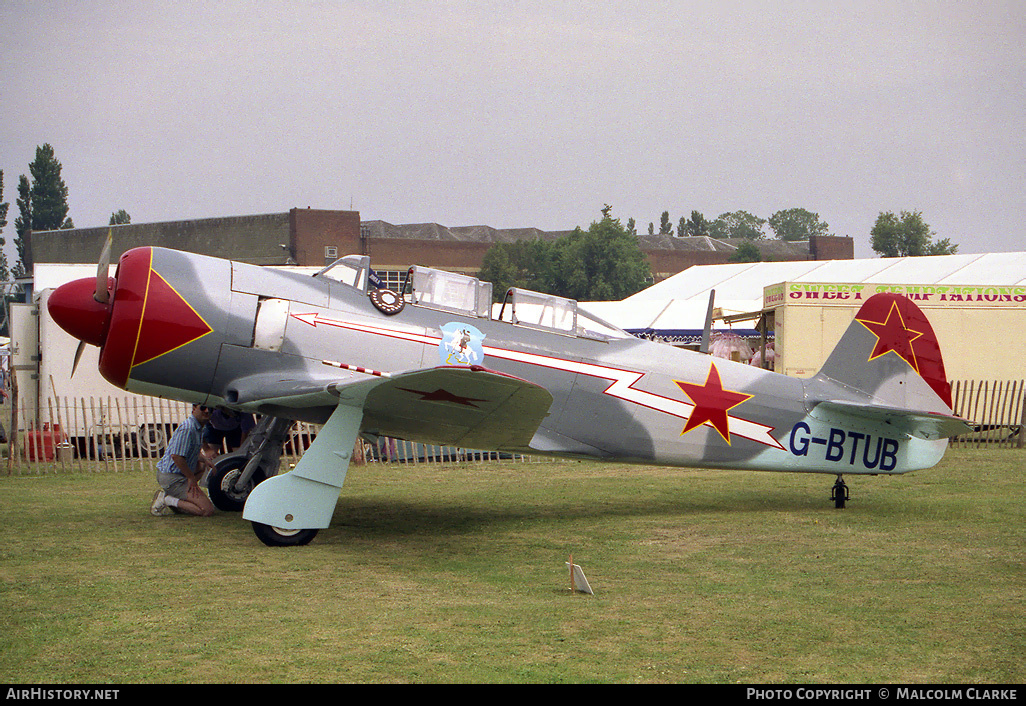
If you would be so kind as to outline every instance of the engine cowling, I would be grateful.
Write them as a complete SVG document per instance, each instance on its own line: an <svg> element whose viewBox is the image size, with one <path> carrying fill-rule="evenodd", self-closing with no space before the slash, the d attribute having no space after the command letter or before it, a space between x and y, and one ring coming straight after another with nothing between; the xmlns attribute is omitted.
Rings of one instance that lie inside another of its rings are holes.
<svg viewBox="0 0 1026 706"><path fill-rule="evenodd" d="M57 288L48 299L48 311L56 323L71 335L87 343L100 346L99 371L106 381L125 389L133 369L190 343L212 332L212 327L153 266L154 248L142 247L127 251L121 257L114 277L108 279L107 302L100 302L95 295L96 279L82 279L67 283Z"/></svg>

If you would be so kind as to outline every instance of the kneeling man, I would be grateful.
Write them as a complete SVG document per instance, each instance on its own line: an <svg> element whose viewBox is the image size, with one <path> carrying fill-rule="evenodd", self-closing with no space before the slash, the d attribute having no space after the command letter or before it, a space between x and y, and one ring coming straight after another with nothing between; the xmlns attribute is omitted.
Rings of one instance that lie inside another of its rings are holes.
<svg viewBox="0 0 1026 706"><path fill-rule="evenodd" d="M167 507L191 515L206 517L213 515L214 507L199 485L203 472L214 466L202 452L202 429L210 418L212 407L193 405L192 414L174 431L164 455L158 462L156 476L161 489L156 492L151 507L151 514L162 515Z"/></svg>

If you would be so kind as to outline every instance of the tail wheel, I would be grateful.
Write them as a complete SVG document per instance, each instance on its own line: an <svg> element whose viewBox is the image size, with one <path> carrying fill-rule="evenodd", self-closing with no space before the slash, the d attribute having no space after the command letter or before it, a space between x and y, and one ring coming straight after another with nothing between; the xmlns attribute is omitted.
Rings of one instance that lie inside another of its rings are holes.
<svg viewBox="0 0 1026 706"><path fill-rule="evenodd" d="M236 488L236 482L242 474L248 460L245 456L227 457L222 461L217 463L215 469L211 471L208 480L208 492L212 503L220 510L230 512L241 512L250 493L257 484L265 479L263 472L258 469L243 488Z"/></svg>
<svg viewBox="0 0 1026 706"><path fill-rule="evenodd" d="M289 529L274 527L262 523L252 522L253 529L257 537L267 546L302 546L308 544L318 533L318 529Z"/></svg>
<svg viewBox="0 0 1026 706"><path fill-rule="evenodd" d="M834 501L836 509L843 509L849 497L848 487L843 480L839 475L832 489L831 500Z"/></svg>

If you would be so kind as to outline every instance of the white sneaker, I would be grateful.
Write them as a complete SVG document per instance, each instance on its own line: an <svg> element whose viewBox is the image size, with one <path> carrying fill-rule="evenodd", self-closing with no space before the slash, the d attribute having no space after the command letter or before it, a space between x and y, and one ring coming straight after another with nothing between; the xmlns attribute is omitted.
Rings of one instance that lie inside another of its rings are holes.
<svg viewBox="0 0 1026 706"><path fill-rule="evenodd" d="M168 507L164 502L165 496L165 491L162 489L158 489L154 495L150 510L152 515L159 516L166 514L165 511Z"/></svg>

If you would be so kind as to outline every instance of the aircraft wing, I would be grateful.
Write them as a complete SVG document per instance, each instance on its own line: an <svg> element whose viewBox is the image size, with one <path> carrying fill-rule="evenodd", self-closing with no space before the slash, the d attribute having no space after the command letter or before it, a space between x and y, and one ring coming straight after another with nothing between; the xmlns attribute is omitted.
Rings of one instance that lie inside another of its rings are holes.
<svg viewBox="0 0 1026 706"><path fill-rule="evenodd" d="M394 437L467 448L525 450L552 404L553 397L545 388L519 378L474 366L470 367L437 367L394 376L368 391L364 405L364 428Z"/></svg>
<svg viewBox="0 0 1026 706"><path fill-rule="evenodd" d="M231 402L252 409L263 407L303 408L342 404L363 408L363 429L374 433L428 443L486 449L528 450L528 445L554 400L546 389L525 380L479 367L447 367L416 370L389 376L359 378L340 381L336 379L290 379L270 374L245 377L234 381L230 387Z"/></svg>
<svg viewBox="0 0 1026 706"><path fill-rule="evenodd" d="M968 421L957 416L927 411L922 411L845 401L824 401L818 403L812 413L822 411L835 412L880 424L885 424L906 435L928 440L933 440L956 436L974 431L974 426Z"/></svg>

